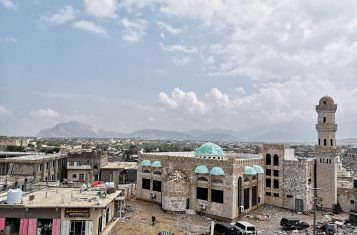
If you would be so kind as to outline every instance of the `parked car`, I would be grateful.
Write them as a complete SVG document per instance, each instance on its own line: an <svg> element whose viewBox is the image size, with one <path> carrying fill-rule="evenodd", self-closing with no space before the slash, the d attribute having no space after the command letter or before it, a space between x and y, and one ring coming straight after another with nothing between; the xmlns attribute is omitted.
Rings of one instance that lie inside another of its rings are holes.
<svg viewBox="0 0 357 235"><path fill-rule="evenodd" d="M214 235L242 235L242 234L235 225L232 225L228 223L216 223L214 227Z"/></svg>
<svg viewBox="0 0 357 235"><path fill-rule="evenodd" d="M246 235L255 235L257 234L256 229L254 225L248 222L244 221L238 221L233 224L238 228L241 233L241 234Z"/></svg>
<svg viewBox="0 0 357 235"><path fill-rule="evenodd" d="M280 225L284 228L282 229L291 230L300 230L305 229L309 227L309 224L300 220L301 219L295 218L282 218L280 222Z"/></svg>

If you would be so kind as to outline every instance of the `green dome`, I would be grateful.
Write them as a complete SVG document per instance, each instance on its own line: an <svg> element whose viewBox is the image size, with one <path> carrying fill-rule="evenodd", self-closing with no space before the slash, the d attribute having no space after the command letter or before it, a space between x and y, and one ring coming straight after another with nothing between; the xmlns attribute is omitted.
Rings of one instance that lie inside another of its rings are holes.
<svg viewBox="0 0 357 235"><path fill-rule="evenodd" d="M264 173L264 169L259 165L252 165L252 166L256 171L258 174Z"/></svg>
<svg viewBox="0 0 357 235"><path fill-rule="evenodd" d="M195 173L202 174L208 174L209 172L208 168L206 167L208 166L202 165L201 165L197 167L196 166Z"/></svg>
<svg viewBox="0 0 357 235"><path fill-rule="evenodd" d="M209 142L207 143L206 143L197 148L195 155L198 156L221 156L225 155L224 151L222 149L219 145Z"/></svg>
<svg viewBox="0 0 357 235"><path fill-rule="evenodd" d="M162 167L161 161L155 161L151 163L152 168L153 167L160 168Z"/></svg>
<svg viewBox="0 0 357 235"><path fill-rule="evenodd" d="M256 169L250 166L245 166L244 174L247 175L256 175L257 173Z"/></svg>
<svg viewBox="0 0 357 235"><path fill-rule="evenodd" d="M222 168L217 166L213 167L210 171L211 176L212 175L219 176L223 176L224 174L224 172Z"/></svg>
<svg viewBox="0 0 357 235"><path fill-rule="evenodd" d="M149 160L144 160L141 162L141 166L146 167L151 166L151 161Z"/></svg>

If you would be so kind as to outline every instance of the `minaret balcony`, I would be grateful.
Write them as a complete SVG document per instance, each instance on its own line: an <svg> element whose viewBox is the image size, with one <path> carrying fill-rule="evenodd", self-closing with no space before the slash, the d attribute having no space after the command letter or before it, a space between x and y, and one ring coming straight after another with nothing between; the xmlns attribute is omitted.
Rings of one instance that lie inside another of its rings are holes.
<svg viewBox="0 0 357 235"><path fill-rule="evenodd" d="M316 124L316 129L319 133L319 131L324 131L324 132L328 131L335 132L337 131L337 124L331 123L318 123L320 124Z"/></svg>

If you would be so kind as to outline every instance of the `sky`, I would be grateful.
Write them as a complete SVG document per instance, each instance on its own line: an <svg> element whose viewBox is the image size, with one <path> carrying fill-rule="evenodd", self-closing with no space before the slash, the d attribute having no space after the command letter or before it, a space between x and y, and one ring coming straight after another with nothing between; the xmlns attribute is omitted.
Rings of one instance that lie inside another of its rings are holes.
<svg viewBox="0 0 357 235"><path fill-rule="evenodd" d="M324 94L333 97L338 106L337 120L341 122L355 121L357 112L357 0L345 0L269 0L265 1L243 0L81 0L74 1L57 0L0 0L0 135L35 135L41 129L51 127L60 122L77 121L92 125L98 128L125 133L146 128L173 130L207 129L218 128L241 130L294 120L316 120L315 106Z"/></svg>

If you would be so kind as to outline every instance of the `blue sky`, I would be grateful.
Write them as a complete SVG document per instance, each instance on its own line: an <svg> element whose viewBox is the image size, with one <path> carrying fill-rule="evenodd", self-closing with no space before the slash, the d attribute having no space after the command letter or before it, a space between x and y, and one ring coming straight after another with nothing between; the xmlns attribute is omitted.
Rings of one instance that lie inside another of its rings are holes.
<svg viewBox="0 0 357 235"><path fill-rule="evenodd" d="M170 0L82 0L78 1L0 0L0 133L7 135L33 135L43 128L50 127L59 122L75 120L104 129L122 132L128 132L144 128L155 128L175 130L222 128L238 130L247 129L262 125L302 119L314 122L316 118L314 107L320 97L327 94L333 97L339 105L339 120L350 121L357 112L354 108L357 104L356 73L357 63L357 3L353 1L290 1L184 0L180 1Z"/></svg>

